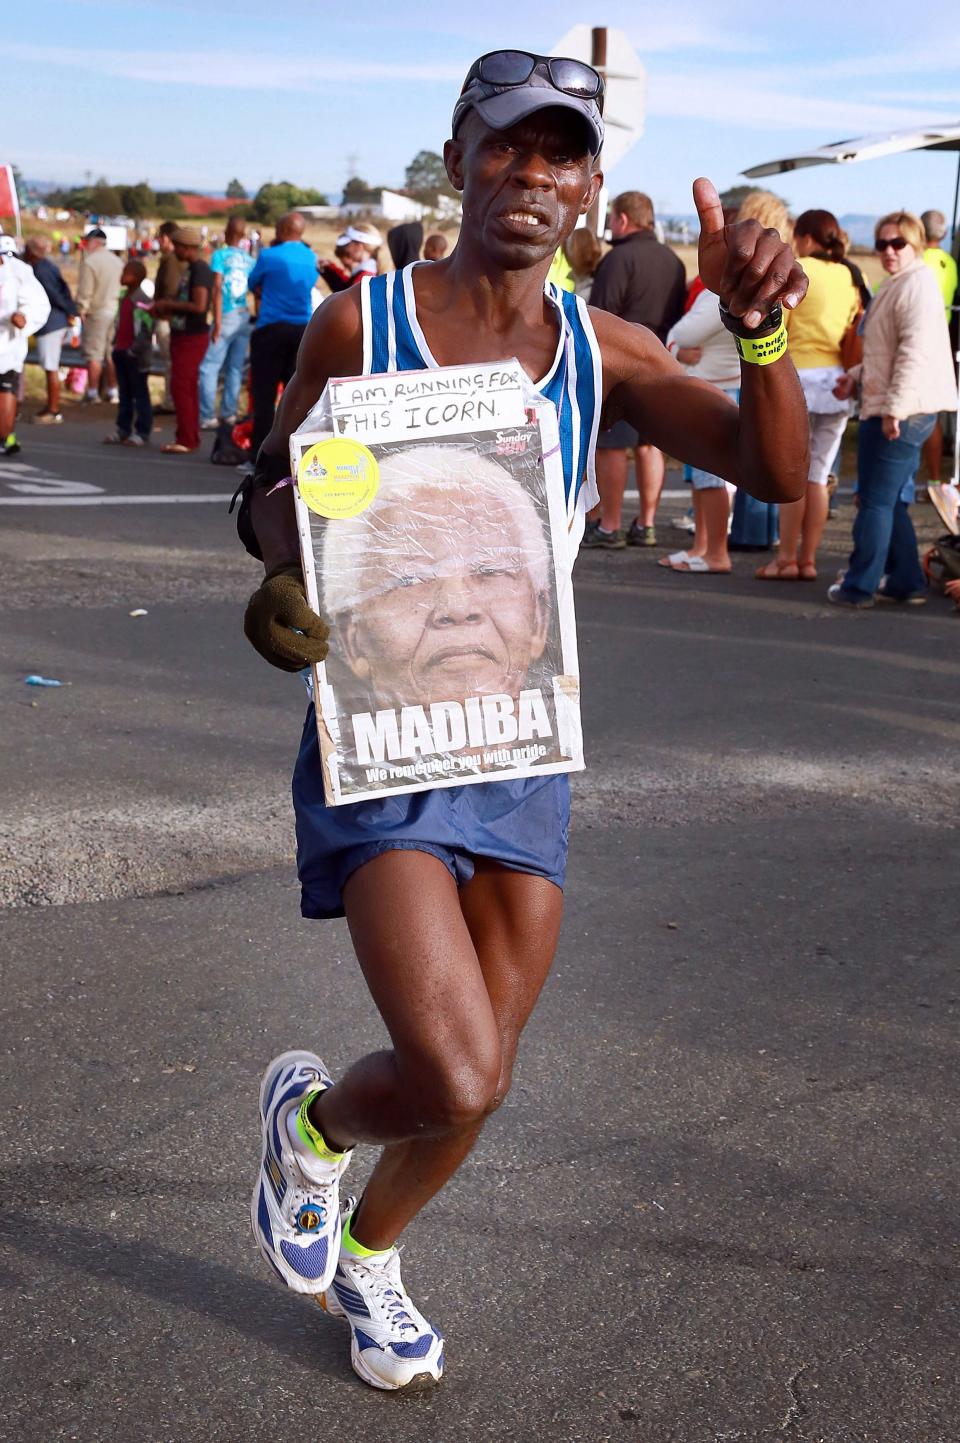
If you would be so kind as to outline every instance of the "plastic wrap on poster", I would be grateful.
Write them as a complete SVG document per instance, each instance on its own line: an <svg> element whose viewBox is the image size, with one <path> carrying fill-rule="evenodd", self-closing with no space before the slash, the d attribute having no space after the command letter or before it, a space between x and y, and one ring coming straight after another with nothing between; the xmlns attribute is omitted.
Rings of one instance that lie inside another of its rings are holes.
<svg viewBox="0 0 960 1443"><path fill-rule="evenodd" d="M583 769L583 753L568 514L555 408L531 384L517 362L333 380L290 442L297 517L308 599L331 627L329 656L314 671L314 692L326 801L332 805L430 789Z"/></svg>

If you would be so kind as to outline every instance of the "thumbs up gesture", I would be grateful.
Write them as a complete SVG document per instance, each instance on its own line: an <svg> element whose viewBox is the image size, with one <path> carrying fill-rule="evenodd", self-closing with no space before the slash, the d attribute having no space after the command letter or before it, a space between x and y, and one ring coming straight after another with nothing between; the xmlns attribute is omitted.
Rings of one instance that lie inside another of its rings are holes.
<svg viewBox="0 0 960 1443"><path fill-rule="evenodd" d="M775 229L765 229L754 219L725 224L719 196L713 183L704 177L694 181L693 196L700 221L699 272L706 287L718 295L723 306L750 330L758 328L778 303L787 309L795 309L806 293L808 282L789 245L783 242Z"/></svg>

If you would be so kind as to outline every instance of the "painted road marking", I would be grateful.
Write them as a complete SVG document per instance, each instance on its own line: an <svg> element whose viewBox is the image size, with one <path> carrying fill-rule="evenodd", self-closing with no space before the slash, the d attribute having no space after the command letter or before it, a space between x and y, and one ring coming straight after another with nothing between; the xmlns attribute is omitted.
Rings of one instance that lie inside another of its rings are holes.
<svg viewBox="0 0 960 1443"><path fill-rule="evenodd" d="M63 506L146 505L208 503L228 504L234 493L205 493L198 494L122 495L78 495L66 496L60 495L0 497L0 506Z"/></svg>
<svg viewBox="0 0 960 1443"><path fill-rule="evenodd" d="M0 487L16 494L0 496L0 506L65 506L224 503L231 501L232 493L186 493L135 495L131 494L110 494L101 486L69 479L21 461L4 462L0 477Z"/></svg>
<svg viewBox="0 0 960 1443"><path fill-rule="evenodd" d="M16 494L0 496L0 506L75 506L120 505L219 504L231 502L233 493L111 494L101 486L66 478L23 462L11 461L4 464L0 475L0 486ZM673 500L690 499L690 489L685 487L680 489L663 489L662 499ZM627 489L623 498L630 503L639 500L639 492ZM122 458L110 456L100 459L118 461Z"/></svg>
<svg viewBox="0 0 960 1443"><path fill-rule="evenodd" d="M0 482L16 493L52 497L91 495L101 494L103 488L92 484L71 480L23 462L6 461L0 476Z"/></svg>

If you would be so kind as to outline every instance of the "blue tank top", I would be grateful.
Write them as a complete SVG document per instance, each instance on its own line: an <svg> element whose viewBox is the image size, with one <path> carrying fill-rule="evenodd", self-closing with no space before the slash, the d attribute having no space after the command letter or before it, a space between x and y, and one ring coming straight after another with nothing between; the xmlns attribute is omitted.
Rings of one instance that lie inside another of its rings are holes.
<svg viewBox="0 0 960 1443"><path fill-rule="evenodd" d="M602 368L599 348L586 305L582 299L547 282L544 292L558 314L560 329L556 353L549 371L535 386L557 410L572 554L578 547L583 533L585 513L599 503L594 460L602 397ZM401 270L361 281L364 375L436 368L438 364L432 354L417 317L412 272L419 261Z"/></svg>

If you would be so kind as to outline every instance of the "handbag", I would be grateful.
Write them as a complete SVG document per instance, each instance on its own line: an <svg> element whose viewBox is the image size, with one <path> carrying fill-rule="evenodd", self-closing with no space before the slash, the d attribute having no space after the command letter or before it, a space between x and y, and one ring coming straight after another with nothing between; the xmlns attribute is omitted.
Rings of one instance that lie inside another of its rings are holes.
<svg viewBox="0 0 960 1443"><path fill-rule="evenodd" d="M922 559L922 566L927 578L933 585L942 590L945 583L960 579L960 535L946 534L938 539L934 546L930 547Z"/></svg>
<svg viewBox="0 0 960 1443"><path fill-rule="evenodd" d="M863 338L860 330L865 312L861 305L856 314L843 334L840 341L840 361L845 371L850 371L854 366L861 365L863 358Z"/></svg>

